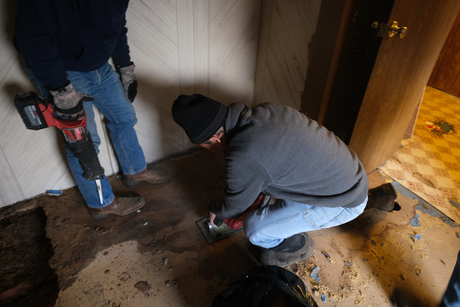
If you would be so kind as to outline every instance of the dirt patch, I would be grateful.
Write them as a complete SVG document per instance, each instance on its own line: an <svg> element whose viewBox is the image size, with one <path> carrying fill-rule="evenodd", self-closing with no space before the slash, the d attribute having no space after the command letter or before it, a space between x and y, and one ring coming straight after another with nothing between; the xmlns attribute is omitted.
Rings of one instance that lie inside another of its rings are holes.
<svg viewBox="0 0 460 307"><path fill-rule="evenodd" d="M46 236L45 230L46 218L44 211L40 208L12 214L10 208L0 209L0 216L4 216L0 221L0 244L1 248L0 257L0 306L54 306L59 291L58 287L57 276L54 271L48 264L49 259L53 256L53 251L49 240Z"/></svg>

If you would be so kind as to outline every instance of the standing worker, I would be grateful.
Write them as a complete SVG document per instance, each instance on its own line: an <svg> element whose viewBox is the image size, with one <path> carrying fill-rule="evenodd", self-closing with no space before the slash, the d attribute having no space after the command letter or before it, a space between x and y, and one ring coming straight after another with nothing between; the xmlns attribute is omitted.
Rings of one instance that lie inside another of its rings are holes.
<svg viewBox="0 0 460 307"><path fill-rule="evenodd" d="M172 109L173 118L185 131L192 142L219 154L224 154L226 165L225 189L224 196L211 202L209 218L212 225L216 216L222 219L230 219L240 216L250 207L261 192L277 199L274 203L247 213L243 223L244 230L251 243L260 249L259 261L266 265L285 266L310 257L315 253L315 243L305 232L337 226L349 222L357 217L367 208L375 208L385 211L392 211L396 194L391 186L385 185L368 191L369 183L365 170L357 156L351 149L331 132L314 121L294 109L274 103L266 103L250 108L241 103L233 103L227 107L221 103L199 94L193 95L180 95L174 103Z"/></svg>
<svg viewBox="0 0 460 307"><path fill-rule="evenodd" d="M137 81L134 72L134 65L130 59L125 16L129 0L114 1L110 0L19 0L17 6L16 32L14 42L17 49L24 56L27 75L48 102L52 102L56 115L65 119L81 119L86 115L87 127L97 151L100 142L94 119L93 104L97 107L105 116L113 145L123 172L122 182L129 187L137 185L141 180L155 185L166 181L171 177L166 173L149 170L141 147L134 129L137 119L132 103L137 93ZM85 180L82 167L77 159L67 147L67 159L74 178L89 208L90 214L96 218L103 218L108 214L125 215L136 211L145 204L145 199L141 197L124 198L115 196L105 174L100 181L102 193L100 198L94 182ZM116 66L118 74L108 62L111 57Z"/></svg>

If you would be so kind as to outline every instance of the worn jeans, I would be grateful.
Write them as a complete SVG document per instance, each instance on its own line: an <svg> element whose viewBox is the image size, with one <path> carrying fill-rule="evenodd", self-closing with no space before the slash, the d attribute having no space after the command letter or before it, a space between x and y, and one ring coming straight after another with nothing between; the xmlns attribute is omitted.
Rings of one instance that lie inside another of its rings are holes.
<svg viewBox="0 0 460 307"><path fill-rule="evenodd" d="M135 111L131 103L125 96L124 90L118 75L110 64L106 64L97 70L87 72L67 71L68 79L78 91L94 97L94 102L84 102L84 107L86 114L86 129L90 134L97 152L99 152L100 139L98 135L94 116L93 105L97 107L104 115L107 120L107 125L113 146L117 155L118 161L124 174L131 175L139 173L147 168L144 154L137 137L134 126L137 122ZM83 170L77 158L67 149L67 160L77 185L89 207L97 208L108 206L115 198L110 184L105 174L101 181L103 200L102 205L99 199L95 182L86 180L83 176ZM46 87L26 65L26 70L30 79L38 88L45 99L50 102L52 101L50 93Z"/></svg>
<svg viewBox="0 0 460 307"><path fill-rule="evenodd" d="M366 196L365 201L357 207L351 208L338 207L334 208L322 207L308 205L288 200L282 200L278 199L274 204L260 208L248 214L245 218L243 223L245 232L251 243L257 246L268 249L278 246L285 239L299 233L328 228L344 224L356 218L364 211L368 200Z"/></svg>

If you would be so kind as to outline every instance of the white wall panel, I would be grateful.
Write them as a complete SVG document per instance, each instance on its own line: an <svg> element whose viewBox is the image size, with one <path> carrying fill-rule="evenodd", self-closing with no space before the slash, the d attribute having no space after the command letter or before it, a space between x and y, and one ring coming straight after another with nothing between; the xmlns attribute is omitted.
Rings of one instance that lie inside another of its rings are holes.
<svg viewBox="0 0 460 307"><path fill-rule="evenodd" d="M4 156L3 150L0 150L0 207L13 203L18 199L22 199L25 198L23 193L13 171L12 170L5 155Z"/></svg>
<svg viewBox="0 0 460 307"><path fill-rule="evenodd" d="M181 129L174 122L170 113L172 104L179 94L202 93L227 104L237 100L251 104L253 97L254 79L260 18L261 0L131 0L127 15L128 39L139 85L138 95L134 103L138 119L136 130L147 161L151 162L173 153L180 152L192 146ZM38 131L26 130L13 104L14 94L34 89L22 70L20 59L12 44L16 1L0 0L0 12L4 26L0 30L0 84L2 88L0 92L0 168L1 174L0 207L43 193L48 189L61 189L73 186L74 182L66 165L63 145L57 130L50 128ZM99 158L108 175L118 171L118 164L103 124L103 116L96 110L95 115L101 142Z"/></svg>
<svg viewBox="0 0 460 307"><path fill-rule="evenodd" d="M172 104L179 94L201 93L226 104L237 101L250 105L254 102L271 101L298 107L308 64L308 43L315 30L320 0L303 1L297 0L131 0L127 15L128 39L139 85L138 94L134 103L138 119L136 130L147 161L151 162L193 146L180 128L175 124L170 113ZM0 207L43 193L48 189L62 189L73 186L74 182L65 161L64 147L57 130L53 128L36 131L27 130L13 104L15 94L35 89L24 74L20 58L12 44L16 1L0 0L0 12L3 26L0 30L0 105L3 109L0 113ZM101 142L99 158L108 175L119 171L118 164L105 128L103 116L96 110L95 115ZM261 28L261 7L264 8ZM255 83L257 61L257 83ZM259 43L259 31L262 37Z"/></svg>
<svg viewBox="0 0 460 307"><path fill-rule="evenodd" d="M176 1L161 0L157 1L151 1L131 0L127 15L128 39L130 47L132 61L136 64L135 72L139 82L138 94L134 103L138 119L138 123L135 127L141 145L148 163L184 149L182 131L174 122L170 113L171 107L174 100L180 93L180 72L181 72L178 34L178 13Z"/></svg>
<svg viewBox="0 0 460 307"><path fill-rule="evenodd" d="M316 30L321 0L265 0L262 10L263 14L261 30L261 38L259 46L258 63L255 90L254 103L273 102L286 105L300 110L301 97L307 72L308 62L308 44Z"/></svg>
<svg viewBox="0 0 460 307"><path fill-rule="evenodd" d="M214 99L226 104L228 104L236 101L251 104L253 99L255 67L257 54L261 4L261 0L211 0L211 7L210 34L210 77L211 81L210 96Z"/></svg>
<svg viewBox="0 0 460 307"><path fill-rule="evenodd" d="M194 0L194 50L196 71L195 72L195 91L209 97L210 75L210 18L211 20L210 12L211 0Z"/></svg>
<svg viewBox="0 0 460 307"><path fill-rule="evenodd" d="M6 205L43 193L47 189L59 189L73 185L73 180L68 173L63 153L59 145L57 131L53 128L36 131L27 130L14 105L14 98L16 94L35 89L26 76L22 68L22 59L17 53L12 43L15 12L15 1L1 0L0 5L0 13L2 17L2 27L0 31L0 84L1 88L0 95L0 106L2 110L0 114L0 146L1 150L0 159L1 180L0 197Z"/></svg>

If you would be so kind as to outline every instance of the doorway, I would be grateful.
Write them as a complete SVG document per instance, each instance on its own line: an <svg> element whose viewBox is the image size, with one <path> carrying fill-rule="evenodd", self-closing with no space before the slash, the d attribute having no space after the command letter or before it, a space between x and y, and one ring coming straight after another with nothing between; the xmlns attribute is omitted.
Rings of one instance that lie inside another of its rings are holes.
<svg viewBox="0 0 460 307"><path fill-rule="evenodd" d="M460 126L460 59L456 59L455 55L460 53L460 12L459 12L437 61L429 80L415 120L412 127L408 127L412 134L407 139L403 140L400 147L390 160L381 167L381 171L424 199L455 221L460 223L460 136L456 131Z"/></svg>
<svg viewBox="0 0 460 307"><path fill-rule="evenodd" d="M400 147L392 157L378 169L438 209L459 224L460 222L460 135L454 131L456 127L460 127L460 98L430 86L427 86L414 127L413 136L402 141ZM438 128L441 121L455 128L448 132Z"/></svg>
<svg viewBox="0 0 460 307"><path fill-rule="evenodd" d="M455 21L449 34L428 82L428 85L458 97L460 97L460 57L457 55L460 54L460 11Z"/></svg>
<svg viewBox="0 0 460 307"><path fill-rule="evenodd" d="M336 74L322 124L330 130L343 141L347 144L349 144L360 109L374 66L389 18L394 4L394 0L381 0L377 1L357 1L354 3L355 11L352 21L353 23L345 41Z"/></svg>

